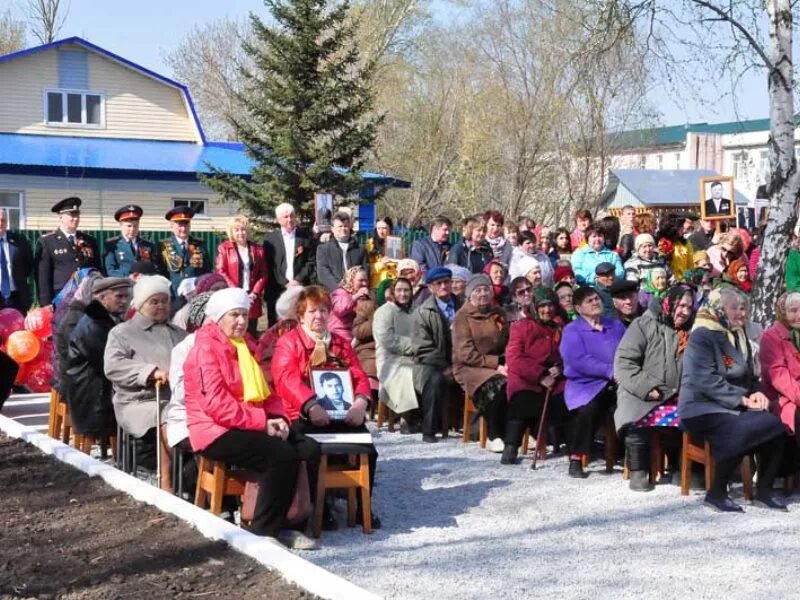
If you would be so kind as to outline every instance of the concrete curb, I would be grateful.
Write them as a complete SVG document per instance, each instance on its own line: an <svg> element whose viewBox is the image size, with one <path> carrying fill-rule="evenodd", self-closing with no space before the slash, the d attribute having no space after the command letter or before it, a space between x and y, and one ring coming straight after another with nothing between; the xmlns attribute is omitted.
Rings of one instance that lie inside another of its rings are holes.
<svg viewBox="0 0 800 600"><path fill-rule="evenodd" d="M0 415L0 430L12 438L22 439L57 459L74 467L92 477L99 477L112 487L172 515L191 525L207 538L215 540L223 540L236 550L281 573L285 579L323 598L334 600L380 600L380 597L355 585L340 577L282 548L219 518L195 506L119 470L103 463L27 426Z"/></svg>

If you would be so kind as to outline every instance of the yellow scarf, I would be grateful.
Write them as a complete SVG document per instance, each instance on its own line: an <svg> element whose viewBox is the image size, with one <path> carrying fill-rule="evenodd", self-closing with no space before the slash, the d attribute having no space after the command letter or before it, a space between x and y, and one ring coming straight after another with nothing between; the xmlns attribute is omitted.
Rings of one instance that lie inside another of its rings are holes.
<svg viewBox="0 0 800 600"><path fill-rule="evenodd" d="M243 339L236 340L231 338L230 341L236 349L237 353L238 368L243 382L243 402L249 402L260 403L267 399L270 393L262 371L259 364L252 355L249 350L246 343Z"/></svg>

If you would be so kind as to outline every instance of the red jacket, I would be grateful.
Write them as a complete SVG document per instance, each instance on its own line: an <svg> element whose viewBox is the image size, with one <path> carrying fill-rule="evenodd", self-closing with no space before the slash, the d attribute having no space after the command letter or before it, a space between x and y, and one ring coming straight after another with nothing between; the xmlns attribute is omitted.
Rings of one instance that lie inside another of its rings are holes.
<svg viewBox="0 0 800 600"><path fill-rule="evenodd" d="M252 265L251 269L248 293L255 293L258 297L257 301L252 303L249 313L249 319L259 318L263 314L262 297L267 281L267 267L263 247L259 245L248 242L248 247ZM228 240L218 245L215 271L223 275L229 287L241 287L239 277L239 264L240 258L237 246L233 241Z"/></svg>
<svg viewBox="0 0 800 600"><path fill-rule="evenodd" d="M288 420L280 398L273 392L263 404L242 402L243 384L239 370L236 350L216 323L210 323L197 330L195 344L184 363L184 383L187 420L192 448L196 451L204 449L226 432L233 429L260 431L265 431L267 418L283 418ZM248 346L253 353L256 346L248 339Z"/></svg>
<svg viewBox="0 0 800 600"><path fill-rule="evenodd" d="M781 322L777 322L765 330L761 339L759 356L761 367L762 386L764 393L771 401L772 412L778 416L789 431L794 432L795 428L795 415L800 403L800 354L791 340L789 330Z"/></svg>
<svg viewBox="0 0 800 600"><path fill-rule="evenodd" d="M524 318L511 324L509 339L506 349L506 364L508 368L507 397L509 401L515 393L521 391L533 391L538 393L544 390L539 381L547 375L549 368L556 365L562 366L562 359L559 351L560 327L549 327L528 315ZM564 379L560 376L552 393L561 393L564 388Z"/></svg>
<svg viewBox="0 0 800 600"><path fill-rule="evenodd" d="M271 372L278 396L282 398L285 410L292 422L301 418L301 409L310 400L317 397L311 385L309 362L315 343L299 326L284 335L278 340L271 364ZM368 377L361 366L350 343L333 333L328 353L337 359L328 363L327 368L347 369L351 375L354 395L363 395L370 399L371 391Z"/></svg>

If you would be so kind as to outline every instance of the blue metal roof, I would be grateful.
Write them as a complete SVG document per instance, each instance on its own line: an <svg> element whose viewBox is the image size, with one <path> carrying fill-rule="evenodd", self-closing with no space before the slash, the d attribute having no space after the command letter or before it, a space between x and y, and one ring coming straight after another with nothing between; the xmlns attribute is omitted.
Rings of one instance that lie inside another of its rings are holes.
<svg viewBox="0 0 800 600"><path fill-rule="evenodd" d="M712 170L658 170L636 169L614 169L609 171L609 181L602 197L604 206L611 204L619 186L624 187L645 206L685 206L699 203L699 183L701 178L719 176L719 172ZM735 191L735 204L745 206L748 202L748 198L739 191Z"/></svg>
<svg viewBox="0 0 800 600"><path fill-rule="evenodd" d="M80 171L80 176L194 180L198 173L210 173L209 164L236 175L248 176L256 163L246 154L242 144L229 142L209 142L205 144L182 142L38 135L0 133L0 172L10 173L49 174L65 175L65 171ZM406 188L411 186L409 182L381 174L365 172L361 175L367 183Z"/></svg>

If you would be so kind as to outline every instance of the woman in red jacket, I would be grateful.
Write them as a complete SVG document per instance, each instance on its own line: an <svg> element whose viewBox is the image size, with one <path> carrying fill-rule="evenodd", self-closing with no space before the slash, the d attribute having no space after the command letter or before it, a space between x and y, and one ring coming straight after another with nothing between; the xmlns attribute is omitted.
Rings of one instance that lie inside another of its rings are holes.
<svg viewBox="0 0 800 600"><path fill-rule="evenodd" d="M289 419L279 396L271 394L258 363L253 356L254 346L245 339L250 299L244 289L228 288L214 293L209 300L205 312L211 321L197 331L194 348L188 354L184 367L184 382L187 422L192 449L206 457L251 470L257 474L260 486L250 530L259 535L278 537L287 511L290 507L295 490L299 461L306 460L318 466L320 449L316 443L297 432L291 432ZM287 539L296 545L296 534Z"/></svg>
<svg viewBox="0 0 800 600"><path fill-rule="evenodd" d="M557 300L553 292L546 288L538 288L532 305L525 309L526 317L512 324L506 352L506 362L508 370L507 395L509 402L504 440L504 449L500 464L516 464L518 452L526 427L534 428L534 422L541 418L546 391L550 390L551 396L548 411L552 411L558 404L557 396L564 392L563 366L559 350L561 335L561 324L556 317Z"/></svg>
<svg viewBox="0 0 800 600"><path fill-rule="evenodd" d="M371 394L369 381L350 342L328 330L332 304L330 294L321 286L309 286L298 296L297 311L299 326L285 334L278 340L271 364L271 371L278 395L282 398L286 412L291 422L291 430L300 433L368 433L365 422ZM360 445L357 451L369 454L370 470L370 492L373 488L377 452L373 443ZM330 527L336 526L330 516L330 510L326 510L326 524ZM338 377L321 376L321 371L334 372ZM380 521L373 515L372 527L380 528ZM326 381L333 387L331 393L326 390ZM343 385L343 379L349 379L353 385Z"/></svg>
<svg viewBox="0 0 800 600"><path fill-rule="evenodd" d="M257 322L263 313L263 294L267 281L267 268L263 246L248 241L249 221L245 216L237 215L230 219L227 229L229 239L218 246L215 270L224 276L228 286L241 288L248 292L250 300L248 330L253 337L257 338Z"/></svg>

